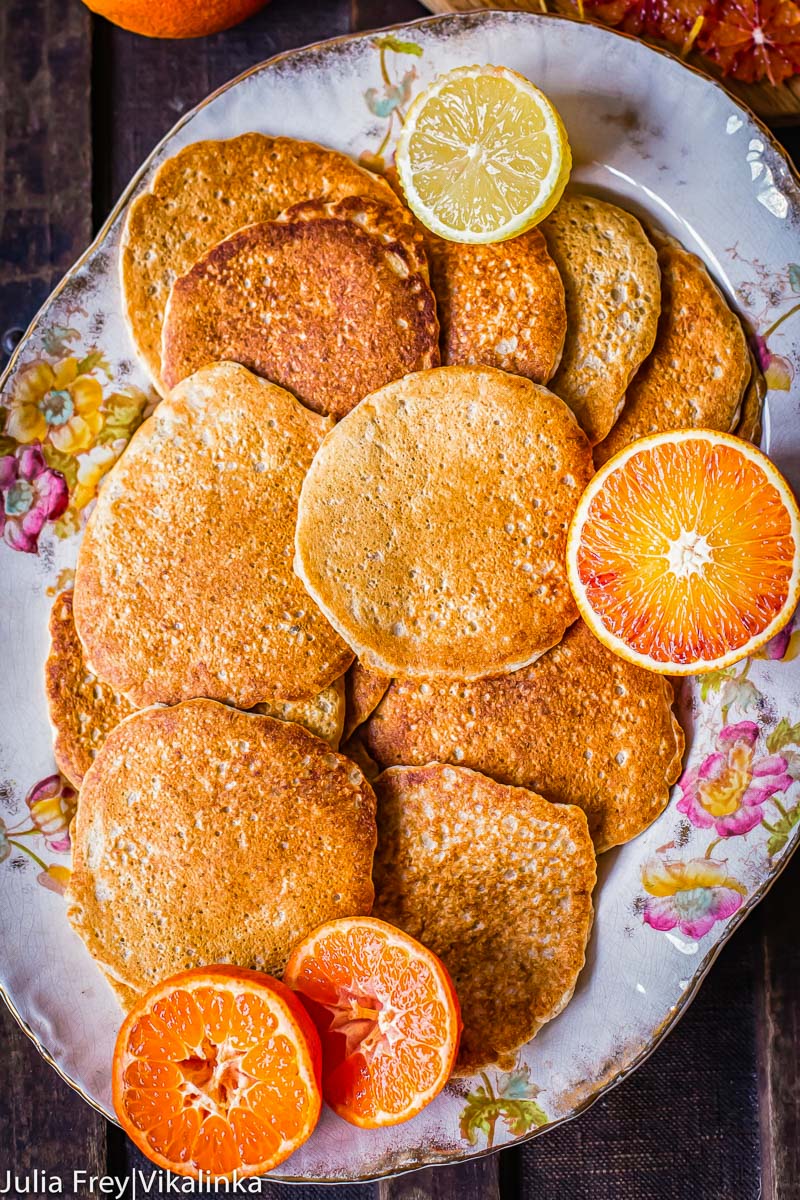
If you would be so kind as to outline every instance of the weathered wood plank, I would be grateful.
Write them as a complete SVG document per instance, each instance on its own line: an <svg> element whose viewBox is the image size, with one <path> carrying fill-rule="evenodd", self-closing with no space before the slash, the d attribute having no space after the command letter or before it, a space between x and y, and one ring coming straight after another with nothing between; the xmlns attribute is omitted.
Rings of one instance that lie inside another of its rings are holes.
<svg viewBox="0 0 800 1200"><path fill-rule="evenodd" d="M351 0L351 28L355 31L368 30L391 24L414 20L429 15L424 5L416 0L391 0L387 4L386 0Z"/></svg>
<svg viewBox="0 0 800 1200"><path fill-rule="evenodd" d="M63 1180L63 1196L68 1199L76 1194L71 1187L72 1170L87 1170L96 1175L104 1173L106 1152L105 1132L106 1122L58 1077L23 1033L4 1004L0 1003L0 1186L4 1183L6 1169L26 1177L36 1169Z"/></svg>
<svg viewBox="0 0 800 1200"><path fill-rule="evenodd" d="M797 914L800 909L800 873L797 863L792 863L771 891L753 920L759 931L762 956L760 976L757 986L756 1026L759 1057L759 1106L763 1191L764 1200L796 1200L800 1193L800 943L797 936Z"/></svg>
<svg viewBox="0 0 800 1200"><path fill-rule="evenodd" d="M99 171L95 194L95 217L101 220L137 168L177 119L212 91L251 66L286 49L350 31L350 0L273 0L263 10L239 26L212 37L180 41L143 39L97 19L95 29L96 51L95 88L95 155Z"/></svg>
<svg viewBox="0 0 800 1200"><path fill-rule="evenodd" d="M455 1166L444 1166L407 1174L395 1179L381 1181L377 1186L377 1200L456 1200L500 1200L499 1173L499 1156L493 1155Z"/></svg>
<svg viewBox="0 0 800 1200"><path fill-rule="evenodd" d="M619 1200L620 1196L644 1200L775 1200L760 1188L757 1077L755 1034L760 965L758 917L754 917L740 930L722 954L689 1010L661 1047L631 1077L578 1118L522 1147L520 1196L528 1200L546 1196L548 1200Z"/></svg>
<svg viewBox="0 0 800 1200"><path fill-rule="evenodd" d="M25 327L53 286L90 239L91 166L89 85L90 69L90 17L84 6L49 0L5 0L0 6L0 219L0 335L10 326Z"/></svg>

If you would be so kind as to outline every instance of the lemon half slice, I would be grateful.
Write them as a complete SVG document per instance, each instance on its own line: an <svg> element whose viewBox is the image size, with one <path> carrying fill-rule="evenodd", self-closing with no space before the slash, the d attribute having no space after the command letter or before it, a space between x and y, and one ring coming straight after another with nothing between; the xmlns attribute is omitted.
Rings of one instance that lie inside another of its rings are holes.
<svg viewBox="0 0 800 1200"><path fill-rule="evenodd" d="M566 185L572 161L566 132L556 109L542 92L521 75L506 67L475 66L458 68L440 76L412 102L396 148L396 167L409 207L426 227L444 239L466 243L490 243L516 236L543 220L556 205Z"/></svg>

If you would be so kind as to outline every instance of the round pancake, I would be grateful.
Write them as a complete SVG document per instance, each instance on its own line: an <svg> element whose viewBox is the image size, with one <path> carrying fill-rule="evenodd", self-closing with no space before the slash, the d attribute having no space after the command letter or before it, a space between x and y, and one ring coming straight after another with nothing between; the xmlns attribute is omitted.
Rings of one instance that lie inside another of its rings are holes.
<svg viewBox="0 0 800 1200"><path fill-rule="evenodd" d="M553 802L574 804L584 810L597 853L632 839L656 819L668 803L670 788L680 774L685 737L672 711L673 688L666 679L622 660L597 641L582 620L570 627L561 643L529 667L509 675L467 683L459 682L395 680L357 735L380 769L398 764L421 765L434 760L474 768L502 783L531 788Z"/></svg>
<svg viewBox="0 0 800 1200"><path fill-rule="evenodd" d="M310 201L290 209L276 220L245 227L211 249L173 286L165 314L162 347L162 371L169 387L210 361L233 360L284 387L315 412L341 417L372 391L412 371L439 364L438 323L421 238L402 209L358 196L336 202Z"/></svg>
<svg viewBox="0 0 800 1200"><path fill-rule="evenodd" d="M327 742L334 750L338 749L343 733L346 707L345 690L345 675L336 680L321 692L309 700L292 701L274 700L268 703L263 702L255 706L253 711L282 720L296 723Z"/></svg>
<svg viewBox="0 0 800 1200"><path fill-rule="evenodd" d="M444 365L483 364L527 377L538 383L546 383L553 376L561 357L567 325L563 283L540 229L534 229L501 243L482 245L459 244L428 234L425 241L441 327L441 352Z"/></svg>
<svg viewBox="0 0 800 1200"><path fill-rule="evenodd" d="M379 834L374 873L376 896L374 913L416 937L442 958L452 977L459 998L464 1026L456 1069L466 1075L493 1063L507 1070L514 1065L516 1050L567 1005L584 962L593 913L591 894L596 880L595 856L583 811L572 806L551 804L530 790L503 786L475 772L435 763L426 766L388 769L375 781Z"/></svg>
<svg viewBox="0 0 800 1200"><path fill-rule="evenodd" d="M345 687L346 709L342 736L343 740L349 739L354 730L366 720L375 708L391 683L390 676L368 669L357 658L351 665L345 676Z"/></svg>
<svg viewBox="0 0 800 1200"><path fill-rule="evenodd" d="M79 789L85 774L110 731L134 710L125 698L91 672L86 665L82 647L75 628L73 613L73 591L69 590L61 593L54 602L49 619L50 650L45 666L45 687L51 724L54 731L54 755L58 768L75 788Z"/></svg>
<svg viewBox="0 0 800 1200"><path fill-rule="evenodd" d="M273 219L286 208L310 197L327 197L333 201L349 195L369 196L390 204L395 201L394 193L382 179L364 170L344 154L312 143L249 132L233 139L202 141L189 145L161 164L147 191L128 208L123 232L120 265L125 315L138 350L162 395L167 392L161 377L161 338L164 310L174 280L185 273L205 251L244 225Z"/></svg>
<svg viewBox="0 0 800 1200"><path fill-rule="evenodd" d="M567 527L592 471L589 444L566 405L550 392L526 379L486 367L445 367L408 376L367 398L327 435L303 484L298 513L295 568L314 599L367 667L392 675L472 678L519 669L558 642L577 613L567 585L564 560Z"/></svg>
<svg viewBox="0 0 800 1200"><path fill-rule="evenodd" d="M595 461L600 466L633 440L658 432L695 427L732 432L736 429L751 371L748 347L741 325L699 258L689 253L672 239L658 238L658 259L661 271L662 306L655 346L628 388L621 416L609 434L595 449Z"/></svg>
<svg viewBox="0 0 800 1200"><path fill-rule="evenodd" d="M583 194L565 196L541 227L564 283L567 311L567 334L560 366L552 381L552 389L569 404L593 444L605 437L618 417L630 379L654 346L660 307L659 269L656 252L638 220L616 206Z"/></svg>
<svg viewBox="0 0 800 1200"><path fill-rule="evenodd" d="M329 423L309 412L282 389L260 380L236 364L224 363L204 369L177 387L138 431L107 478L88 523L78 555L74 607L77 630L93 671L138 706L205 696L249 708L262 701L311 699L340 676L352 660L351 652L312 603L292 570L292 547L300 485Z"/></svg>
<svg viewBox="0 0 800 1200"><path fill-rule="evenodd" d="M242 713L211 701L194 700L172 708L149 709L132 715L111 733L86 776L72 833L73 862L68 894L68 918L122 998L140 992L180 969L223 961L280 975L292 946L320 923L336 917L369 913L373 897L371 871L375 840L375 798L356 766L299 726L258 715Z"/></svg>

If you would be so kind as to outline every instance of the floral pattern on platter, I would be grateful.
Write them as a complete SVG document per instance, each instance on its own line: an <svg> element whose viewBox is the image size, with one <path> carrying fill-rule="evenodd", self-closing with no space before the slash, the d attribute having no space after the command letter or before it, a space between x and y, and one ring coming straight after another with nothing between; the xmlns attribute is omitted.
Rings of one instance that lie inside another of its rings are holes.
<svg viewBox="0 0 800 1200"><path fill-rule="evenodd" d="M417 75L417 69L412 65L397 80L393 79L389 69L389 54L402 55L420 58L424 50L415 42L401 39L392 34L384 34L373 39L372 44L379 52L381 87L371 87L363 94L366 104L371 113L386 123L384 134L376 150L363 152L359 157L360 164L375 172L384 173L393 159L393 154L387 158L386 153L395 132L395 124L401 128L405 119L405 113Z"/></svg>
<svg viewBox="0 0 800 1200"><path fill-rule="evenodd" d="M510 1137L520 1137L535 1127L547 1124L548 1117L536 1099L541 1090L532 1082L528 1065L519 1061L512 1072L497 1074L493 1085L485 1071L480 1072L481 1084L468 1094L460 1119L460 1132L463 1139L473 1146L477 1145L482 1135L486 1140L486 1148L492 1148L495 1143L495 1135L498 1122L503 1123Z"/></svg>
<svg viewBox="0 0 800 1200"><path fill-rule="evenodd" d="M55 854L69 854L71 848L69 827L77 807L77 792L60 774L55 773L34 784L25 797L27 816L11 827L0 817L0 863L10 859L13 865L23 865L24 858L12 859L12 853L17 852L27 857L38 868L37 883L62 895L71 874L66 864L48 864L30 845L27 838L41 838L45 849Z"/></svg>
<svg viewBox="0 0 800 1200"><path fill-rule="evenodd" d="M794 827L800 823L800 801L787 802L786 795L800 777L800 747L800 724L784 716L772 727L748 718L729 723L729 711L733 706L743 711L764 708L764 696L748 677L752 660L708 674L700 678L700 701L709 704L716 696L719 703L719 724L711 746L699 765L685 770L677 785L680 796L674 808L697 830L713 830L715 836L702 857L683 860L665 856L675 854L675 842L661 848L661 857L653 857L642 866L641 879L647 897L637 905L645 924L658 931L677 930L694 939L704 936L718 922L729 919L741 906L748 889L728 871L727 863L711 856L729 838L743 837L760 827L768 833L763 850L770 861L784 849ZM800 613L795 613L789 624L753 657L771 661L790 661L800 651Z"/></svg>
<svg viewBox="0 0 800 1200"><path fill-rule="evenodd" d="M58 537L68 537L80 531L82 514L95 496L101 479L121 454L131 436L145 416L151 400L140 388L104 386L112 383L112 372L102 352L95 348L80 356L75 352L79 331L66 327L56 327L48 332L43 345L45 355L22 366L12 378L9 389L0 399L0 535L9 548L36 555L41 534L48 525Z"/></svg>
<svg viewBox="0 0 800 1200"><path fill-rule="evenodd" d="M792 262L787 265L784 272L777 277L759 261L745 259L734 245L727 249L732 258L749 266L752 278L738 285L737 294L742 305L752 313L751 322L756 330L751 339L755 356L768 388L773 391L789 391L794 378L795 371L790 359L771 350L768 341L786 321L800 312L800 264ZM751 172L759 165L751 160Z"/></svg>

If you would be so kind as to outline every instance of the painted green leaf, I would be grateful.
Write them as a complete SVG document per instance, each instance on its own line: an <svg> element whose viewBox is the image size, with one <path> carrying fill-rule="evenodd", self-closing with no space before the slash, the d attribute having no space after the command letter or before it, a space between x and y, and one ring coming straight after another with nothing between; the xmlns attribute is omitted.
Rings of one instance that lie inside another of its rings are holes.
<svg viewBox="0 0 800 1200"><path fill-rule="evenodd" d="M71 327L66 327L58 325L53 325L48 328L43 337L43 347L46 353L54 357L61 357L69 352L69 343L80 337L79 331Z"/></svg>
<svg viewBox="0 0 800 1200"><path fill-rule="evenodd" d="M94 350L85 356L77 365L77 374L83 374L88 373L98 368L102 369L110 378L111 374L110 369L110 365L104 353L100 350Z"/></svg>
<svg viewBox="0 0 800 1200"><path fill-rule="evenodd" d="M713 670L701 676L700 689L701 700L705 702L708 700L711 693L719 691L723 683L732 676L735 668L730 667L726 668Z"/></svg>
<svg viewBox="0 0 800 1200"><path fill-rule="evenodd" d="M0 456L3 456L13 454L17 448L17 444L15 440L9 437L0 434Z"/></svg>
<svg viewBox="0 0 800 1200"><path fill-rule="evenodd" d="M147 402L147 398L144 393L139 392L121 393L112 393L104 401L105 418L104 425L96 440L100 445L122 438L127 440L141 423Z"/></svg>
<svg viewBox="0 0 800 1200"><path fill-rule="evenodd" d="M502 1121L511 1137L520 1137L532 1128L547 1124L548 1118L542 1107L534 1099L540 1089L533 1084L530 1077L530 1068L526 1065L521 1065L511 1072L499 1075L494 1088L485 1073L480 1073L484 1083L468 1095L460 1120L461 1135L472 1145L476 1144L481 1133L485 1136L489 1147L493 1145L497 1121Z"/></svg>
<svg viewBox="0 0 800 1200"><path fill-rule="evenodd" d="M63 453L47 442L42 445L42 452L48 466L62 474L66 480L70 491L74 490L77 484L78 463L75 457Z"/></svg>
<svg viewBox="0 0 800 1200"><path fill-rule="evenodd" d="M788 269L788 277L790 286L793 292L800 293L800 264L794 263L790 263Z"/></svg>
<svg viewBox="0 0 800 1200"><path fill-rule="evenodd" d="M792 809L787 810L781 809L781 815L777 821L769 822L764 818L762 825L771 833L767 843L767 852L770 857L774 857L784 849L793 829L800 823L800 804L796 804Z"/></svg>
<svg viewBox="0 0 800 1200"><path fill-rule="evenodd" d="M800 722L792 726L787 718L783 716L775 729L766 737L766 747L770 753L778 753L787 745L800 745Z"/></svg>
<svg viewBox="0 0 800 1200"><path fill-rule="evenodd" d="M375 39L374 43L377 48L388 50L398 53L412 55L420 58L423 54L423 48L416 43L409 41L402 40L390 34Z"/></svg>

